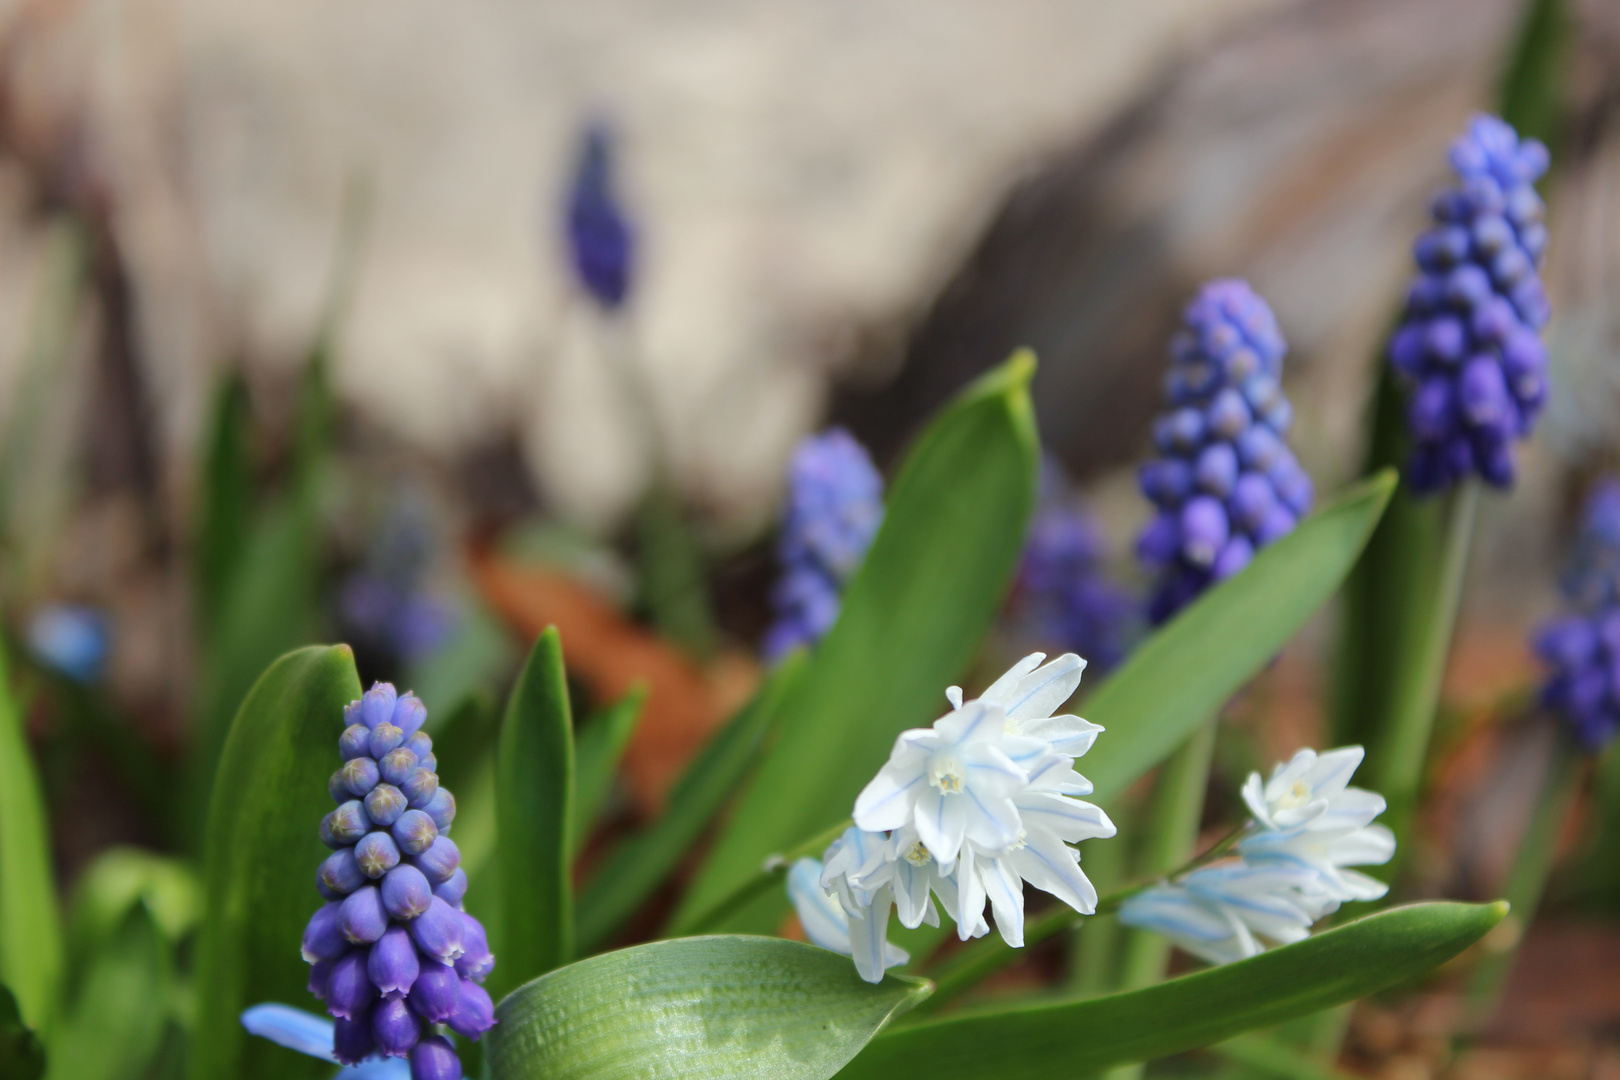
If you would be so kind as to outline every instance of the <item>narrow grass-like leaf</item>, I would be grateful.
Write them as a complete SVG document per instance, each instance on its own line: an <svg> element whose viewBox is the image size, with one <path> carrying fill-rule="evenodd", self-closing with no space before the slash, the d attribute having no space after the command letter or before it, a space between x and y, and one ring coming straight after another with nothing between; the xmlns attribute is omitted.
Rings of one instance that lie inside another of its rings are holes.
<svg viewBox="0 0 1620 1080"><path fill-rule="evenodd" d="M777 739L680 909L676 925L711 905L758 869L761 860L848 816L854 797L885 760L898 731L927 723L944 710L943 688L960 676L997 613L1022 547L1034 500L1038 444L1028 392L1034 357L1021 352L974 383L922 433L891 486L883 524L843 598L841 617L817 649L803 684L784 710ZM786 898L732 928L771 930Z"/></svg>
<svg viewBox="0 0 1620 1080"><path fill-rule="evenodd" d="M567 963L573 951L573 905L570 878L570 847L574 757L571 714L560 637L555 627L548 627L538 638L509 698L500 736L496 762L497 867L501 886L501 930L495 951L500 960L490 980L490 993L498 999L509 988Z"/></svg>
<svg viewBox="0 0 1620 1080"><path fill-rule="evenodd" d="M198 607L205 631L216 628L226 588L242 555L249 529L253 491L248 447L251 421L247 385L239 372L231 371L217 389L204 455L198 498L196 557Z"/></svg>
<svg viewBox="0 0 1620 1080"><path fill-rule="evenodd" d="M526 984L498 1005L496 1026L486 1038L491 1075L497 1080L642 1080L649 1077L700 1077L704 1080L822 1080L833 1075L892 1019L929 994L927 982L891 976L875 986L861 981L846 957L800 943L770 938L718 936L655 942L585 960Z"/></svg>
<svg viewBox="0 0 1620 1080"><path fill-rule="evenodd" d="M330 1067L317 1061L293 1059L269 1045L252 1045L237 1020L242 1008L265 1001L306 1002L308 970L298 951L303 927L321 901L313 883L315 870L328 852L319 839L319 821L332 805L326 782L338 760L336 741L343 728L343 707L362 691L350 649L342 645L306 647L278 659L254 685L233 722L221 758L207 821L204 905L196 978L197 1019L189 1055L189 1075L196 1080L265 1080L324 1075Z"/></svg>
<svg viewBox="0 0 1620 1080"><path fill-rule="evenodd" d="M670 874L737 787L756 757L768 730L808 664L805 654L797 651L782 660L749 702L745 704L693 760L671 792L664 814L648 828L614 850L582 890L578 910L578 941L582 953L598 949Z"/></svg>
<svg viewBox="0 0 1620 1080"><path fill-rule="evenodd" d="M37 1080L44 1075L46 1064L45 1051L37 1036L22 1020L15 997L5 985L0 984L0 1076L12 1080Z"/></svg>
<svg viewBox="0 0 1620 1080"><path fill-rule="evenodd" d="M932 1080L946 1061L952 1080L1037 1080L1080 1076L1116 1065L1166 1056L1209 1045L1361 997L1420 975L1462 951L1496 925L1506 912L1506 904L1429 903L1386 911L1248 959L1130 992L1075 1001L1046 1002L923 1022L880 1036L840 1075L848 1080Z"/></svg>
<svg viewBox="0 0 1620 1080"><path fill-rule="evenodd" d="M137 902L126 914L114 932L89 959L76 999L65 1020L49 1039L50 1080L115 1080L143 1076L162 1043L172 1004L171 968L162 935L143 903Z"/></svg>
<svg viewBox="0 0 1620 1080"><path fill-rule="evenodd" d="M1139 647L1085 702L1084 716L1108 729L1078 766L1097 788L1093 800L1105 805L1179 745L1266 664L1333 593L1355 563L1390 496L1396 477L1388 471L1360 484L1300 524L1293 533L1260 552L1246 570L1210 590Z"/></svg>
<svg viewBox="0 0 1620 1080"><path fill-rule="evenodd" d="M49 828L33 758L24 732L21 714L13 697L4 655L0 652L0 978L15 995L24 1021L35 1030L48 1029L56 1013L63 966L62 938L52 866Z"/></svg>
<svg viewBox="0 0 1620 1080"><path fill-rule="evenodd" d="M623 753L640 719L647 694L645 685L634 688L621 699L582 724L575 745L573 820L573 851L578 851L595 823L610 791Z"/></svg>

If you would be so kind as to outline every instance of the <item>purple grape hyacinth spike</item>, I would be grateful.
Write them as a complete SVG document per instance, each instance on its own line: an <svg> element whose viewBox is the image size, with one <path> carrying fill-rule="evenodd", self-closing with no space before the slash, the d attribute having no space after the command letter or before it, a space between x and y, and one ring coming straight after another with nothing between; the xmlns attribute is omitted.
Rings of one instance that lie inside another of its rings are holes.
<svg viewBox="0 0 1620 1080"><path fill-rule="evenodd" d="M330 785L344 801L321 821L320 837L334 851L317 870L315 884L326 903L312 914L301 943L302 957L312 965L308 988L334 1018L334 1057L353 1065L377 1054L410 1058L412 1075L459 1078L462 1070L451 1043L433 1033L432 1024L451 1023L465 1037L476 1038L494 1022L487 994L467 979L483 979L494 965L481 924L461 908L468 887L456 845L441 833L454 818L455 800L433 771L432 741L420 729L427 717L420 700L379 682L344 710L345 729L339 739L340 766Z"/></svg>
<svg viewBox="0 0 1620 1080"><path fill-rule="evenodd" d="M839 612L841 590L860 565L883 518L883 481L864 449L845 429L835 427L821 434L809 436L800 443L790 462L787 498L780 525L778 556L782 571L769 596L776 617L765 638L762 650L767 660L776 660L795 647L814 645L830 629Z"/></svg>
<svg viewBox="0 0 1620 1080"><path fill-rule="evenodd" d="M1539 626L1533 637L1531 646L1550 671L1541 693L1541 702L1563 720L1574 739L1588 751L1599 752L1620 733L1620 483L1608 478L1600 483L1589 497L1570 565L1561 582L1570 611Z"/></svg>
<svg viewBox="0 0 1620 1080"><path fill-rule="evenodd" d="M566 207L566 229L571 264L581 285L605 310L616 310L624 303L630 291L634 266L635 243L631 226L619 202L614 183L612 133L600 122L589 125L584 132L578 165Z"/></svg>
<svg viewBox="0 0 1620 1080"><path fill-rule="evenodd" d="M1533 186L1549 165L1545 146L1533 139L1521 139L1512 127L1496 117L1477 114L1449 152L1458 183L1437 196L1432 211L1434 224L1413 246L1418 273L1409 289L1402 322L1389 344L1388 363L1409 389L1408 426L1415 445L1406 471L1409 484L1419 494L1439 493L1474 474L1498 489L1512 486L1515 476L1514 445L1529 435L1546 396L1547 356L1540 336L1551 312L1538 270L1546 244L1545 207Z"/></svg>
<svg viewBox="0 0 1620 1080"><path fill-rule="evenodd" d="M1151 623L1162 624L1211 585L1239 573L1260 549L1288 534L1315 498L1311 480L1283 441L1292 424L1292 408L1280 386L1286 344L1269 306L1245 281L1224 278L1207 283L1183 312L1183 328L1171 342L1172 367L1165 384L1168 409L1154 425L1154 442L1161 456L1142 467L1139 486L1157 511L1137 539L1138 558L1160 575L1146 612Z"/></svg>

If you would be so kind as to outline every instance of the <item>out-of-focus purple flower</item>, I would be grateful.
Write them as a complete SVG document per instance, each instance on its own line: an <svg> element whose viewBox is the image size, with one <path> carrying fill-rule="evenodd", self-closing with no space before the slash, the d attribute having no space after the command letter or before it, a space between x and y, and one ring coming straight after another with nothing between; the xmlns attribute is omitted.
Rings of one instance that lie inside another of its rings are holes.
<svg viewBox="0 0 1620 1080"><path fill-rule="evenodd" d="M1139 486L1159 512L1138 537L1137 552L1141 561L1161 575L1147 610L1151 623L1162 624L1211 584L1242 571L1257 550L1287 534L1309 510L1314 496L1312 481L1285 444L1293 410L1279 383L1286 345L1269 306L1244 280L1222 279L1208 282L1184 311L1183 328L1171 342L1172 365L1164 383L1169 409L1155 421L1153 436L1159 456L1142 467Z"/></svg>
<svg viewBox="0 0 1620 1080"><path fill-rule="evenodd" d="M1053 497L1038 511L1023 553L1015 604L1035 622L1034 632L1057 650L1079 653L1096 669L1105 671L1123 659L1135 605L1131 597L1107 579L1102 566L1104 540L1094 520L1080 506Z"/></svg>
<svg viewBox="0 0 1620 1080"><path fill-rule="evenodd" d="M772 589L771 602L777 618L764 639L765 658L775 660L795 646L815 644L831 627L839 611L841 590L860 564L883 518L883 481L863 447L843 428L837 428L806 438L795 451L790 466L786 509L782 519L778 553L783 573Z"/></svg>
<svg viewBox="0 0 1620 1080"><path fill-rule="evenodd" d="M1620 602L1620 481L1608 477L1599 483L1588 499L1572 558L1561 580L1562 589L1570 601L1581 610L1591 611Z"/></svg>
<svg viewBox="0 0 1620 1080"><path fill-rule="evenodd" d="M420 731L426 710L412 694L398 695L390 684L378 683L344 711L349 724L339 741L344 763L330 785L343 805L322 823L322 838L336 849L317 873L317 887L328 902L314 914L303 938L303 957L312 964L310 990L339 1021L332 1030L330 1055L351 1066L373 1054L411 1058L413 1070L433 1075L461 1076L453 1051L432 1029L434 1023L450 1021L459 1035L475 1039L494 1023L492 1011L478 1006L489 999L477 986L495 965L482 926L460 907L466 881L436 897L429 879L449 885L458 873L459 851L446 836L455 803L423 764L433 762L431 739ZM443 795L452 809L439 820L423 809L402 809L411 791L432 805ZM381 753L390 775L407 773L404 792L388 782L372 753ZM472 942L478 955L467 966L449 967L463 957L465 940Z"/></svg>
<svg viewBox="0 0 1620 1080"><path fill-rule="evenodd" d="M1545 207L1533 185L1548 167L1548 151L1537 139L1521 139L1512 127L1494 116L1476 115L1449 151L1459 184L1440 193L1432 206L1433 227L1419 237L1413 249L1418 272L1409 289L1403 319L1389 346L1389 362L1409 388L1408 425L1415 442L1406 477L1414 490L1421 493L1440 492L1476 473L1493 487L1509 488L1515 477L1514 443L1528 436L1547 395L1547 360L1540 334L1551 312L1538 270L1546 244Z"/></svg>
<svg viewBox="0 0 1620 1080"><path fill-rule="evenodd" d="M110 628L106 614L98 608L74 604L47 604L35 610L28 622L27 638L31 651L40 662L76 682L87 684L98 681L103 673L111 642Z"/></svg>
<svg viewBox="0 0 1620 1080"><path fill-rule="evenodd" d="M628 296L633 274L635 247L633 231L619 202L614 178L612 133L606 125L599 122L588 125L582 136L579 160L566 208L566 228L572 266L582 286L606 310L618 309Z"/></svg>
<svg viewBox="0 0 1620 1080"><path fill-rule="evenodd" d="M1561 582L1572 611L1540 626L1532 638L1533 649L1552 672L1542 690L1542 702L1561 716L1579 743L1596 753L1620 732L1620 483L1608 478L1596 487L1588 500L1570 568Z"/></svg>

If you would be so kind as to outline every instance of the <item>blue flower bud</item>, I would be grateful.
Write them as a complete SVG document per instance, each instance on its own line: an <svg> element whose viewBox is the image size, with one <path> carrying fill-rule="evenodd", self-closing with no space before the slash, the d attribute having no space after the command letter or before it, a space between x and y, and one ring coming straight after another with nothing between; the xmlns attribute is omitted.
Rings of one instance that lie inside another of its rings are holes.
<svg viewBox="0 0 1620 1080"><path fill-rule="evenodd" d="M443 1036L434 1035L422 1039L409 1055L411 1080L462 1080L462 1066L449 1041Z"/></svg>
<svg viewBox="0 0 1620 1080"><path fill-rule="evenodd" d="M426 754L419 754L419 767L434 773L437 772L436 756L430 752Z"/></svg>
<svg viewBox="0 0 1620 1080"><path fill-rule="evenodd" d="M341 758L345 761L355 758L369 755L370 739L370 730L360 723L353 723L345 729L340 739L339 745Z"/></svg>
<svg viewBox="0 0 1620 1080"><path fill-rule="evenodd" d="M427 768L420 765L409 773L400 787L412 808L421 809L432 799L438 789L438 776Z"/></svg>
<svg viewBox="0 0 1620 1080"><path fill-rule="evenodd" d="M1228 507L1229 514L1240 529L1253 536L1277 501L1276 492L1270 480L1256 472L1244 472L1235 483Z"/></svg>
<svg viewBox="0 0 1620 1080"><path fill-rule="evenodd" d="M379 759L404 743L406 737L403 730L388 721L384 721L372 730L369 746L371 757Z"/></svg>
<svg viewBox="0 0 1620 1080"><path fill-rule="evenodd" d="M462 924L462 936L463 952L455 961L455 971L464 978L481 983L493 969L496 960L488 947L486 930L477 919L463 911L459 913Z"/></svg>
<svg viewBox="0 0 1620 1080"><path fill-rule="evenodd" d="M432 885L437 886L447 881L459 868L461 856L458 847L450 838L441 835L436 837L427 850L412 857L412 861L423 873Z"/></svg>
<svg viewBox="0 0 1620 1080"><path fill-rule="evenodd" d="M1238 476L1239 468L1238 455L1232 444L1224 441L1210 444L1201 451L1196 461L1195 474L1199 489L1218 498L1225 498L1230 494Z"/></svg>
<svg viewBox="0 0 1620 1080"><path fill-rule="evenodd" d="M426 705L412 693L408 691L397 699L391 721L393 725L401 729L405 739L409 739L420 731L426 719Z"/></svg>
<svg viewBox="0 0 1620 1080"><path fill-rule="evenodd" d="M380 724L391 719L397 696L395 689L390 683L377 682L362 695L359 713L361 721L367 728L373 730Z"/></svg>
<svg viewBox="0 0 1620 1080"><path fill-rule="evenodd" d="M446 880L433 888L433 894L453 907L460 906L468 887L468 880L465 870L458 867Z"/></svg>
<svg viewBox="0 0 1620 1080"><path fill-rule="evenodd" d="M340 769L346 787L354 797L362 798L372 790L380 778L380 772L375 760L369 757L358 757L348 761Z"/></svg>
<svg viewBox="0 0 1620 1080"><path fill-rule="evenodd" d="M403 996L409 993L421 970L417 952L408 932L402 925L391 925L371 948L367 960L368 979L380 994Z"/></svg>
<svg viewBox="0 0 1620 1080"><path fill-rule="evenodd" d="M321 822L320 833L323 843L334 849L354 843L370 829L370 823L360 799L352 799L326 815Z"/></svg>
<svg viewBox="0 0 1620 1080"><path fill-rule="evenodd" d="M317 888L327 900L339 901L366 883L366 876L357 861L355 850L349 847L344 847L332 853L321 865L317 874Z"/></svg>
<svg viewBox="0 0 1620 1080"><path fill-rule="evenodd" d="M339 1019L334 1022L334 1056L339 1063L347 1065L359 1065L374 1052L376 1045L372 1035L370 1013L359 1019L352 1020Z"/></svg>
<svg viewBox="0 0 1620 1080"><path fill-rule="evenodd" d="M1192 567L1209 568L1229 537L1229 525L1227 516L1220 502L1206 495L1191 499L1183 508L1180 517L1181 555Z"/></svg>
<svg viewBox="0 0 1620 1080"><path fill-rule="evenodd" d="M419 731L410 735L403 747L410 750L419 760L432 754L432 740L425 732Z"/></svg>
<svg viewBox="0 0 1620 1080"><path fill-rule="evenodd" d="M400 863L401 854L395 842L388 832L375 831L368 834L358 842L354 850L357 864L367 878L376 880Z"/></svg>
<svg viewBox="0 0 1620 1080"><path fill-rule="evenodd" d="M1213 576L1217 581L1229 578L1244 569L1253 558L1254 548L1248 538L1240 534L1232 537L1222 548L1215 560L1212 568Z"/></svg>
<svg viewBox="0 0 1620 1080"><path fill-rule="evenodd" d="M388 753L379 760L379 770L383 781L396 787L403 784L409 776L419 765L419 757L407 747L401 746Z"/></svg>
<svg viewBox="0 0 1620 1080"><path fill-rule="evenodd" d="M405 921L417 918L427 910L433 898L433 891L424 874L412 864L401 864L388 872L382 880L381 893L384 907L393 918Z"/></svg>
<svg viewBox="0 0 1620 1080"><path fill-rule="evenodd" d="M1167 566L1176 558L1181 546L1180 515L1173 512L1166 512L1156 516L1138 537L1136 550L1139 559L1150 567L1159 568Z"/></svg>
<svg viewBox="0 0 1620 1080"><path fill-rule="evenodd" d="M421 1022L409 1009L403 999L389 998L381 1001L372 1009L372 1034L379 1052L388 1057L405 1057L417 1044L421 1035Z"/></svg>
<svg viewBox="0 0 1620 1080"><path fill-rule="evenodd" d="M1208 426L1212 435L1224 439L1235 439L1252 421L1251 410L1237 389L1227 387L1219 392L1210 404Z"/></svg>
<svg viewBox="0 0 1620 1080"><path fill-rule="evenodd" d="M454 796L448 789L439 788L421 809L430 817L441 832L449 830L456 815L457 805Z"/></svg>
<svg viewBox="0 0 1620 1080"><path fill-rule="evenodd" d="M368 949L360 948L350 952L335 962L329 977L326 997L328 1013L336 1018L353 1020L363 1017L378 993L367 972Z"/></svg>
<svg viewBox="0 0 1620 1080"><path fill-rule="evenodd" d="M351 893L341 904L339 915L339 927L344 938L352 944L368 944L379 939L388 924L388 916L384 909L378 887L368 884Z"/></svg>
<svg viewBox="0 0 1620 1080"><path fill-rule="evenodd" d="M579 163L566 207L566 226L572 265L580 284L597 303L607 310L615 310L625 302L631 284L635 245L633 230L620 204L615 190L611 134L603 124L593 122L584 133Z"/></svg>
<svg viewBox="0 0 1620 1080"><path fill-rule="evenodd" d="M378 785L365 797L364 804L367 816L376 825L385 829L394 825L407 809L407 800L402 791L391 784L383 783Z"/></svg>
<svg viewBox="0 0 1620 1080"><path fill-rule="evenodd" d="M1162 509L1173 509L1178 507L1191 495L1194 483L1193 470L1185 460L1176 458L1151 461L1144 464L1139 473L1139 485L1144 495Z"/></svg>
<svg viewBox="0 0 1620 1080"><path fill-rule="evenodd" d="M347 780L344 770L340 768L331 775L328 784L328 791L334 802L341 804L354 796L348 789Z"/></svg>
<svg viewBox="0 0 1620 1080"><path fill-rule="evenodd" d="M340 929L341 902L328 902L316 911L307 924L301 943L301 953L305 961L312 964L320 960L334 960L348 952L349 946Z"/></svg>
<svg viewBox="0 0 1620 1080"><path fill-rule="evenodd" d="M448 1020L448 1025L454 1032L468 1039L476 1040L495 1024L493 1003L488 993L479 985L469 980L463 980L460 987L460 1000L457 1007Z"/></svg>
<svg viewBox="0 0 1620 1080"><path fill-rule="evenodd" d="M407 999L410 1006L417 1014L430 1023L440 1023L446 1021L455 1011L460 999L460 977L450 965L429 959L422 959L418 977Z"/></svg>
<svg viewBox="0 0 1620 1080"><path fill-rule="evenodd" d="M438 834L437 826L431 817L422 810L406 810L393 824L390 831L401 852L412 855L420 854L429 848Z"/></svg>
<svg viewBox="0 0 1620 1080"><path fill-rule="evenodd" d="M452 908L439 898L433 897L427 910L409 924L411 935L420 950L429 957L448 963L460 956L463 948L462 934L463 930L459 912Z"/></svg>

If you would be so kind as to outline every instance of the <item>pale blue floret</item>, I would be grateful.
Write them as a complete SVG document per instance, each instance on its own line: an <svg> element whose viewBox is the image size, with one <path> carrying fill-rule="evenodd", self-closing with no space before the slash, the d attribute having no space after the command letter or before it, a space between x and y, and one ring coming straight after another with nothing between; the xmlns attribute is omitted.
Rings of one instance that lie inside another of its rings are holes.
<svg viewBox="0 0 1620 1080"><path fill-rule="evenodd" d="M334 1051L334 1026L331 1020L286 1005L267 1003L248 1008L241 1015L241 1023L249 1033L309 1056L336 1062ZM410 1065L404 1058L371 1058L359 1065L342 1068L334 1075L334 1080L409 1080Z"/></svg>

